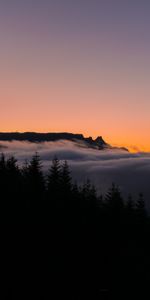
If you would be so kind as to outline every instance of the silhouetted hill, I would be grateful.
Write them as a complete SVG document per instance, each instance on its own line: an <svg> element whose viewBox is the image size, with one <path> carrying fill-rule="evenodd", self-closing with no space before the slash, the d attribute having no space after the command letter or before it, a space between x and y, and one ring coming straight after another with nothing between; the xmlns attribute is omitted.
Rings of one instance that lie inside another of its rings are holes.
<svg viewBox="0 0 150 300"><path fill-rule="evenodd" d="M107 148L114 149L114 147L113 147L105 142L102 137L103 136L98 136L95 140L91 137L85 138L83 134L76 134L64 132L60 133L46 133L26 132L22 133L18 132L14 132L2 133L1 131L0 136L0 141L14 141L12 140L21 141L26 141L36 143L56 141L63 140L73 141L80 142L84 142L87 147L99 149L101 150ZM126 148L115 148L116 149L120 149L128 151Z"/></svg>

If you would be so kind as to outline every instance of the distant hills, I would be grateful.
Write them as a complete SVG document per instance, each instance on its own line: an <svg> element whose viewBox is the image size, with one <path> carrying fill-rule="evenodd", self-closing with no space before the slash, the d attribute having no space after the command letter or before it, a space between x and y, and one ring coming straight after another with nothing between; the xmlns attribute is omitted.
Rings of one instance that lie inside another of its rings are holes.
<svg viewBox="0 0 150 300"><path fill-rule="evenodd" d="M106 149L121 149L125 151L129 151L125 148L119 148L113 147L107 143L106 143L102 137L103 136L98 136L95 140L91 137L86 138L83 134L76 134L64 132L60 133L47 133L27 132L22 133L18 132L10 132L6 133L0 132L0 141L26 141L34 143L51 142L59 141L60 140L64 140L78 142L85 144L86 147L93 148L101 150Z"/></svg>

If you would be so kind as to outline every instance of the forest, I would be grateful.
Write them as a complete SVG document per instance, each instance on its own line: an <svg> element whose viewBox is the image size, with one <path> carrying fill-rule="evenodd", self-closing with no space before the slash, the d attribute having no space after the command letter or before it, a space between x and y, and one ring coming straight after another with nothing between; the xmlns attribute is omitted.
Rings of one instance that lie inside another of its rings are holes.
<svg viewBox="0 0 150 300"><path fill-rule="evenodd" d="M111 299L115 296L123 299L129 296L143 295L149 292L150 264L150 218L145 206L144 196L141 192L136 200L130 195L124 199L118 186L114 182L105 195L98 194L94 185L88 179L82 186L73 181L67 161L60 162L56 156L50 164L47 174L42 171L42 163L37 152L29 162L25 162L23 166L19 167L15 157L6 158L2 153L0 160L0 196L1 256L1 299L106 299Z"/></svg>

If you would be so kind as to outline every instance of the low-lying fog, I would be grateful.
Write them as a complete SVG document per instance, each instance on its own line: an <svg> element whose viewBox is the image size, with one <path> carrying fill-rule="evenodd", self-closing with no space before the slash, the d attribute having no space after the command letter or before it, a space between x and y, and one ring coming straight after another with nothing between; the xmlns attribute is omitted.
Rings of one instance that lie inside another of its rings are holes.
<svg viewBox="0 0 150 300"><path fill-rule="evenodd" d="M26 160L30 160L36 151L40 155L42 162L44 172L49 168L52 159L55 155L61 160L67 160L70 166L73 178L75 180L79 183L83 183L89 178L97 186L99 191L104 192L114 182L120 187L123 195L126 196L131 192L136 199L139 192L143 192L144 194L147 205L150 209L150 153L131 153L120 150L99 150L87 148L83 143L70 142L66 141L35 143L12 141L14 142L0 142L0 152L5 153L7 157L14 155L18 160L18 164L22 164Z"/></svg>

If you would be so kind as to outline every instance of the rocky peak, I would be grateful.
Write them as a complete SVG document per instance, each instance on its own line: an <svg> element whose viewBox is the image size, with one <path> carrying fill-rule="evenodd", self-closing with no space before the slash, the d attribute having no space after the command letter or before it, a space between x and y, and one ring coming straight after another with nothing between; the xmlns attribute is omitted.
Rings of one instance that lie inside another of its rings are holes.
<svg viewBox="0 0 150 300"><path fill-rule="evenodd" d="M98 145L102 146L100 145L106 145L106 143L103 139L102 136L98 136L95 140L94 142Z"/></svg>

